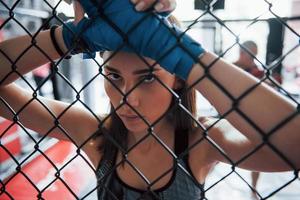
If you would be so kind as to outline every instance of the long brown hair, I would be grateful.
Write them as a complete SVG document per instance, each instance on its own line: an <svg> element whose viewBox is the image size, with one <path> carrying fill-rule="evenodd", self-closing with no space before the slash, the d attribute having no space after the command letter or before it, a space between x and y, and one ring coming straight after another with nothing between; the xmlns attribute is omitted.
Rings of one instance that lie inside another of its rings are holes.
<svg viewBox="0 0 300 200"><path fill-rule="evenodd" d="M174 126L176 131L181 131L185 133L190 133L194 130L196 126L194 120L191 116L195 117L196 113L196 100L195 89L188 87L184 80L179 79L181 78L176 77L181 83L181 87L173 91L177 94L177 98L174 94L168 110L165 114L167 118ZM98 135L102 135L104 136L99 149L103 154L102 159L107 159L111 160L111 157L116 155L118 148L120 148L127 151L128 131L122 121L117 114L112 104L110 110L108 117L100 130ZM173 16L170 16L168 20L174 25L180 27L179 21Z"/></svg>

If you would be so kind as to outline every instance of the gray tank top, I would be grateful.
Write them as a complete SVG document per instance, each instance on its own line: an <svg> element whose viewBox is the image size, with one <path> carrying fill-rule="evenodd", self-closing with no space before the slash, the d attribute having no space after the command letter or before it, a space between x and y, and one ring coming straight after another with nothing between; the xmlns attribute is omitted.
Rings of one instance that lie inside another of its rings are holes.
<svg viewBox="0 0 300 200"><path fill-rule="evenodd" d="M175 153L178 159L174 159L174 164L172 177L166 185L161 188L155 190L151 190L145 191L132 187L127 184L120 179L114 169L115 160L112 162L107 162L103 161L99 166L97 170L98 188L98 200L134 200L138 199L143 200L197 200L205 198L203 195L204 193L204 185L199 183L195 178L192 173L188 161L188 153L186 156L184 152L188 146L188 133L185 131L175 131Z"/></svg>

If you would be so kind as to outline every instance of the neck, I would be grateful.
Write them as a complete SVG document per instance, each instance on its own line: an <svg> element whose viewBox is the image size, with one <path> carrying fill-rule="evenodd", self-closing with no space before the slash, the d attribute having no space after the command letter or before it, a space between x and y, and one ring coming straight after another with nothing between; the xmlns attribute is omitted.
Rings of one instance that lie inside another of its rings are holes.
<svg viewBox="0 0 300 200"><path fill-rule="evenodd" d="M153 135L146 131L145 132L139 133L129 132L128 135L128 147L130 148L134 146L135 144L134 151L138 151L140 153L144 154L148 153L151 149L156 147L157 145L161 145ZM170 123L165 120L162 120L165 122L161 122L154 126L153 130L153 134L155 134L158 138L164 142L167 142L170 137L172 132L174 132L174 129ZM137 142L139 142L140 143L136 145Z"/></svg>

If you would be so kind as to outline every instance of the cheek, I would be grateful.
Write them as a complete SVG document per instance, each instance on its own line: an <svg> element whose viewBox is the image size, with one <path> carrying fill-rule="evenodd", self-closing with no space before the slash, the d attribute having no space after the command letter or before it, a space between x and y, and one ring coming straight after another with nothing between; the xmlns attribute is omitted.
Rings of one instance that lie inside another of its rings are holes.
<svg viewBox="0 0 300 200"><path fill-rule="evenodd" d="M104 82L104 86L105 92L113 106L115 107L118 106L119 102L120 102L122 97L119 92L110 82L105 80Z"/></svg>
<svg viewBox="0 0 300 200"><path fill-rule="evenodd" d="M155 115L160 115L160 116L166 112L168 110L172 100L172 94L165 88L159 84L155 87L157 88L153 88L153 91L149 91L144 97L145 101L148 101L148 109L154 111L156 112L151 112Z"/></svg>

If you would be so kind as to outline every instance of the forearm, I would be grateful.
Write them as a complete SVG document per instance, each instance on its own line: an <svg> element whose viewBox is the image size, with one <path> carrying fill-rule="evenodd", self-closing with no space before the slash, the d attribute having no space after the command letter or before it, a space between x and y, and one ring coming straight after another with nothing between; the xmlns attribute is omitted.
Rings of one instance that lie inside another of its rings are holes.
<svg viewBox="0 0 300 200"><path fill-rule="evenodd" d="M0 43L0 77L1 85L9 84L20 77L15 73L11 73L15 67L17 72L23 75L36 68L44 64L52 61L56 59L60 58L51 41L50 36L49 30L38 33L35 39L35 43L32 42L33 39L28 35L10 39ZM58 27L55 32L55 37L61 49L66 53L66 49L62 38L61 27Z"/></svg>
<svg viewBox="0 0 300 200"><path fill-rule="evenodd" d="M0 88L0 115L8 120L13 121L16 116L18 119L18 123L20 123L27 128L35 131L41 135L45 135L59 139L66 140L70 139L65 135L67 134L78 144L82 144L88 137L97 130L98 122L92 114L86 109L84 109L76 104L71 106L69 104L40 96L36 99L32 97L32 92L25 90L13 83ZM80 122L85 121L84 125L79 126L74 126L74 124L80 124ZM57 126L57 121L60 125Z"/></svg>
<svg viewBox="0 0 300 200"><path fill-rule="evenodd" d="M11 121L16 117L18 117L18 122L23 124L26 127L36 131L40 134L44 133L48 130L50 130L54 123L49 120L47 123L43 123L43 119L51 119L50 113L44 112L45 108L37 101L33 99L32 94L30 91L25 90L13 83L5 86L0 87L0 95L1 99L0 104L0 112L1 116ZM42 129L36 127L42 127L38 124L47 124L48 127Z"/></svg>
<svg viewBox="0 0 300 200"><path fill-rule="evenodd" d="M233 100L226 95L220 87L219 87L208 78L206 78L194 87L200 92L214 105L220 114L224 114L235 106L239 110L243 113L260 129L263 134L268 134L279 124L289 116L296 112L296 105L288 100L273 89L265 84L260 84L248 94L242 98L235 105ZM214 79L226 90L228 94L232 96L235 101L250 88L257 84L257 80L238 68L221 60L213 65L209 71L210 76ZM276 131L269 141L287 155L290 148L296 148L299 140L298 132L300 124L296 122L299 121L299 116L293 120L290 121L280 129ZM262 141L262 137L244 117L235 110L226 116L226 117L237 129L253 142L257 143ZM188 83L191 84L205 74L202 66L196 65L192 70L188 79ZM205 66L209 66L210 63L218 57L210 53L206 53L201 59L201 61Z"/></svg>

